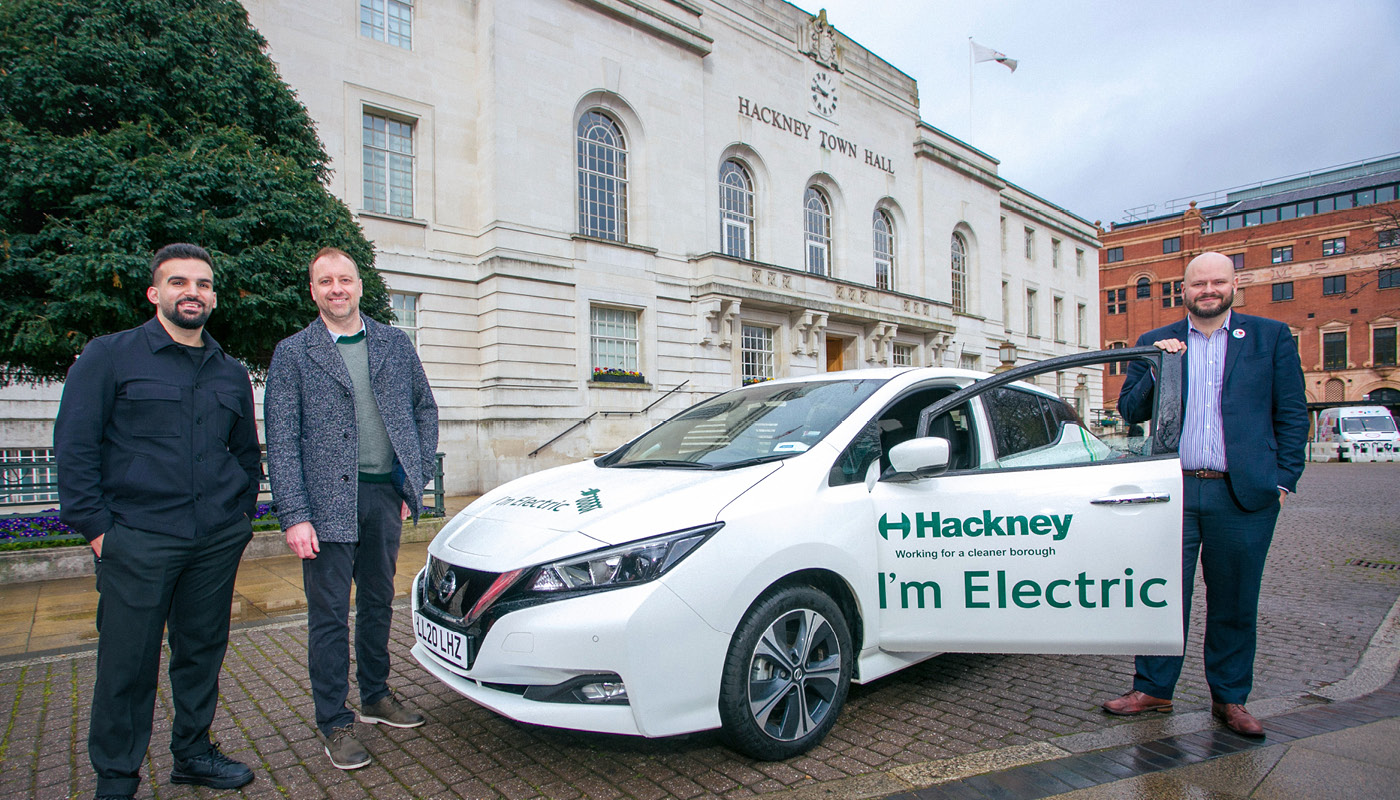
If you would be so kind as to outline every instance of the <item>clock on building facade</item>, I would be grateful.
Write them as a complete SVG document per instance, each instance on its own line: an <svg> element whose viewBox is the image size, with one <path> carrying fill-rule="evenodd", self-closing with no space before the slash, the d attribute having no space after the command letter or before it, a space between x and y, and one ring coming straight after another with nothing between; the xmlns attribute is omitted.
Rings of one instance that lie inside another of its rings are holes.
<svg viewBox="0 0 1400 800"><path fill-rule="evenodd" d="M811 94L811 110L819 115L829 119L834 119L837 107L838 97L838 85L835 76L825 70L814 73L810 84Z"/></svg>

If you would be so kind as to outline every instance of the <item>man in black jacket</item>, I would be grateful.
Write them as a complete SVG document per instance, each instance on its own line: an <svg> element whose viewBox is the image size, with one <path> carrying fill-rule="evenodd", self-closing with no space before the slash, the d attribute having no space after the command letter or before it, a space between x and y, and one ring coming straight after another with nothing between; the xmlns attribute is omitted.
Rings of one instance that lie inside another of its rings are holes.
<svg viewBox="0 0 1400 800"><path fill-rule="evenodd" d="M68 373L54 430L62 520L88 539L96 555L98 655L88 748L97 779L97 798L126 798L135 795L151 734L163 630L167 629L171 653L169 670L175 714L170 745L175 761L170 781L224 789L242 787L255 777L247 766L223 755L208 736L218 697L218 676L228 640L230 608L237 566L250 537L262 469L249 374L202 328L216 304L212 264L208 252L191 244L171 244L155 254L147 296L158 312L143 326L91 340Z"/></svg>

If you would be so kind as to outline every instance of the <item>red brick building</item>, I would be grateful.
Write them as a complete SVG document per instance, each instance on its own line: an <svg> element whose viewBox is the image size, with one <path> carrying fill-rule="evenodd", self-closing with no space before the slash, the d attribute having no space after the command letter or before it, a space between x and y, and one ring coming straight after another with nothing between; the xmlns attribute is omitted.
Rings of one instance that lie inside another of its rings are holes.
<svg viewBox="0 0 1400 800"><path fill-rule="evenodd" d="M1186 263L1203 251L1218 251L1234 258L1240 286L1233 306L1243 312L1288 323L1299 347L1311 409L1375 401L1400 409L1400 371L1397 367L1396 331L1400 316L1400 155L1359 164L1218 195L1199 205L1193 200L1185 211L1138 222L1116 224L1101 234L1100 287L1101 338L1104 348L1131 346L1140 334L1184 317L1181 282ZM1104 382L1105 406L1113 407L1123 376L1109 373Z"/></svg>

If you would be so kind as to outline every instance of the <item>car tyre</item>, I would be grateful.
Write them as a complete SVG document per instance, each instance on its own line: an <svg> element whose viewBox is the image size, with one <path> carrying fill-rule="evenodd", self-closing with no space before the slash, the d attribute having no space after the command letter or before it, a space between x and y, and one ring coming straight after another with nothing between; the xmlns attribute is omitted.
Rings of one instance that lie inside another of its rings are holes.
<svg viewBox="0 0 1400 800"><path fill-rule="evenodd" d="M762 597L749 610L733 636L723 671L719 708L723 734L732 749L756 759L772 761L795 757L820 743L832 728L848 694L854 659L849 625L839 607L828 595L810 586L787 586Z"/></svg>

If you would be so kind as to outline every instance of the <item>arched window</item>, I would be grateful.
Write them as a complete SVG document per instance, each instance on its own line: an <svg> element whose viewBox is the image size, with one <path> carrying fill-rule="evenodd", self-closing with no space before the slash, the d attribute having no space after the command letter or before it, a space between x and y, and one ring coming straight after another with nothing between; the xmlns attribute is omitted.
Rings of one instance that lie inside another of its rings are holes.
<svg viewBox="0 0 1400 800"><path fill-rule="evenodd" d="M951 243L951 299L954 310L960 312L967 312L967 243L961 234L953 233Z"/></svg>
<svg viewBox="0 0 1400 800"><path fill-rule="evenodd" d="M873 218L873 253L875 270L876 288L890 290L895 289L895 251L894 224L888 213L882 209L876 209Z"/></svg>
<svg viewBox="0 0 1400 800"><path fill-rule="evenodd" d="M1149 299L1151 296L1151 282L1149 278L1144 276L1139 278L1136 282L1136 299Z"/></svg>
<svg viewBox="0 0 1400 800"><path fill-rule="evenodd" d="M754 210L753 181L748 171L740 162L731 159L722 163L719 176L722 246L723 253L730 256L747 259L754 259Z"/></svg>
<svg viewBox="0 0 1400 800"><path fill-rule="evenodd" d="M578 195L579 232L584 235L622 242L627 241L627 155L625 142L618 123L602 112L595 110L584 113L580 118L577 131Z"/></svg>
<svg viewBox="0 0 1400 800"><path fill-rule="evenodd" d="M804 197L805 220L806 256L807 269L811 274L828 275L830 271L831 219L830 204L824 193L816 187L808 187Z"/></svg>

